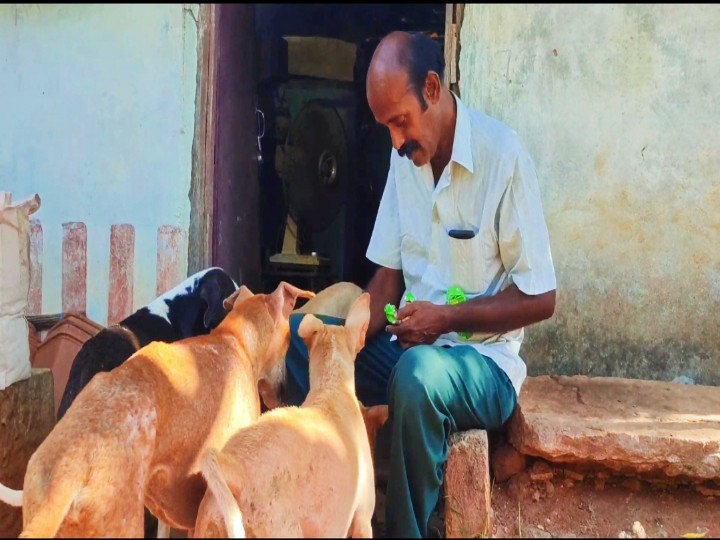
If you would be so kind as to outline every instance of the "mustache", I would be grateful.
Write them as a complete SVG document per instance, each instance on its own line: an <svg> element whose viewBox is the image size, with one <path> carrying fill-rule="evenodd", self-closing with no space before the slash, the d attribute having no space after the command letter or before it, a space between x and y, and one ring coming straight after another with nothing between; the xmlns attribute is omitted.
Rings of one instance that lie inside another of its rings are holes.
<svg viewBox="0 0 720 540"><path fill-rule="evenodd" d="M402 145L398 150L398 154L402 157L408 156L409 157L417 150L421 148L421 145L417 141L413 140L409 140Z"/></svg>

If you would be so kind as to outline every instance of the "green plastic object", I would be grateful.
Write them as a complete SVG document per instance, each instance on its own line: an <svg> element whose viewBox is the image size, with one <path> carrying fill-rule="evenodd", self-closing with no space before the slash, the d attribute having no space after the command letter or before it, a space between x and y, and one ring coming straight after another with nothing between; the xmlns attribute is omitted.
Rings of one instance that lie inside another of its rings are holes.
<svg viewBox="0 0 720 540"><path fill-rule="evenodd" d="M455 305L466 302L466 297L463 290L458 286L452 286L448 288L446 295L447 303L449 305ZM458 335L463 339L467 340L472 336L472 332L458 332Z"/></svg>
<svg viewBox="0 0 720 540"><path fill-rule="evenodd" d="M397 309L394 305L387 303L384 309L385 313L387 319L390 324L397 324Z"/></svg>
<svg viewBox="0 0 720 540"><path fill-rule="evenodd" d="M385 313L387 319L390 324L397 324L397 309L394 305L390 304L386 304L384 309ZM406 305L415 301L415 297L412 293L408 291L405 295L405 299Z"/></svg>

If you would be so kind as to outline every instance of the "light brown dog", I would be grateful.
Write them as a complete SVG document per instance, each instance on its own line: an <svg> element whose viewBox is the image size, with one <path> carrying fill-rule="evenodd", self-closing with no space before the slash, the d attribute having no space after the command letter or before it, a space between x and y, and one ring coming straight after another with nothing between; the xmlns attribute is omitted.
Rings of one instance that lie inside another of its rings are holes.
<svg viewBox="0 0 720 540"><path fill-rule="evenodd" d="M339 282L328 287L317 293L315 297L311 299L302 306L294 310L294 313L308 313L316 315L326 315L345 319L350 308L357 299L363 292L361 288L355 284L350 282Z"/></svg>
<svg viewBox="0 0 720 540"><path fill-rule="evenodd" d="M199 538L214 535L244 536L245 532L254 537L348 537L372 537L371 523L375 502L374 474L370 447L361 407L355 395L354 360L364 343L370 315L368 294L364 293L351 307L344 326L325 325L312 314L305 315L298 330L309 349L310 392L301 407L283 407L263 414L257 422L234 435L221 451L208 448L200 462L200 468L208 483L208 489L199 510L195 533Z"/></svg>
<svg viewBox="0 0 720 540"><path fill-rule="evenodd" d="M233 307L221 324L209 334L172 343L152 342L111 372L96 374L31 458L27 468L22 496L24 528L21 537L143 537L144 504L161 520L177 529L192 529L206 485L198 470L198 460L205 447L220 447L239 429L260 417L259 388L268 406L275 406L285 370L284 357L290 340L288 319L298 296L310 297L314 295L282 282L271 295L254 295L244 286L229 298Z"/></svg>

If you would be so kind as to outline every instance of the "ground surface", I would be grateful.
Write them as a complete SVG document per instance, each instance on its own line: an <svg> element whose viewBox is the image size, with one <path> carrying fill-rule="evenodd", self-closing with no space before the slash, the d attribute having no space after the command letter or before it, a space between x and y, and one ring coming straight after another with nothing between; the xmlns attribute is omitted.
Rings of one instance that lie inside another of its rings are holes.
<svg viewBox="0 0 720 540"><path fill-rule="evenodd" d="M688 486L667 487L641 482L635 479L609 478L600 492L593 477L579 482L566 478L555 478L548 482L532 482L528 470L515 476L503 484L493 486L492 503L495 514L493 537L510 537L556 538L565 537L637 537L632 528L636 521L641 524L648 538L680 537L685 533L705 532L707 537L720 537L720 498L703 496Z"/></svg>

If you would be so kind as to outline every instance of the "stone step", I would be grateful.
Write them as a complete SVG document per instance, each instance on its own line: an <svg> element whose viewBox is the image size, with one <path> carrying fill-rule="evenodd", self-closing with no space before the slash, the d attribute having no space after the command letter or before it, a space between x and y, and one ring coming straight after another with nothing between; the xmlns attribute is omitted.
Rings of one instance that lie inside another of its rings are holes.
<svg viewBox="0 0 720 540"><path fill-rule="evenodd" d="M492 530L491 490L487 431L482 430L471 430L455 433L451 436L448 459L446 464L444 481L445 503L445 538L464 538L489 537Z"/></svg>
<svg viewBox="0 0 720 540"><path fill-rule="evenodd" d="M682 385L674 383L606 377L566 376L541 376L527 378L521 390L518 407L510 423L509 436L514 447L522 453L543 458L552 462L605 467L620 474L631 474L672 477L690 480L720 480L720 387Z"/></svg>
<svg viewBox="0 0 720 540"><path fill-rule="evenodd" d="M54 427L55 419L52 372L48 369L39 369L33 368L29 379L18 381L0 392L0 483L14 489L22 489L27 464L31 456ZM15 538L22 531L22 509L8 506L0 501L0 538Z"/></svg>

